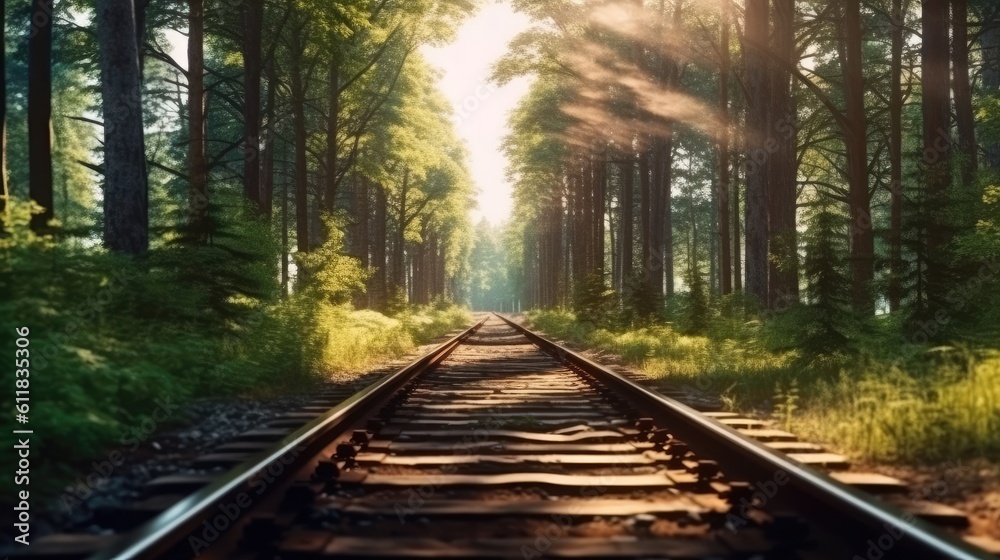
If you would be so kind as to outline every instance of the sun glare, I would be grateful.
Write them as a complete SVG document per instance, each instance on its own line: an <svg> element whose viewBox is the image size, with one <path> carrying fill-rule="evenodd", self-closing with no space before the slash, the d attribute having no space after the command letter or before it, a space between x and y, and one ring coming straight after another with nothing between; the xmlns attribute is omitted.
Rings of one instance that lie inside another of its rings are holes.
<svg viewBox="0 0 1000 560"><path fill-rule="evenodd" d="M422 51L427 60L442 71L439 87L453 107L455 121L459 135L466 144L469 151L469 165L477 193L477 207L473 211L473 221L484 218L497 225L509 216L512 204L511 196L512 186L506 178L507 161L500 148L507 126L507 115L527 91L532 81L528 78L519 78L500 88L489 82L490 67L506 52L509 41L530 26L530 19L525 15L515 12L508 3L486 5L459 29L455 41L445 47L424 47Z"/></svg>

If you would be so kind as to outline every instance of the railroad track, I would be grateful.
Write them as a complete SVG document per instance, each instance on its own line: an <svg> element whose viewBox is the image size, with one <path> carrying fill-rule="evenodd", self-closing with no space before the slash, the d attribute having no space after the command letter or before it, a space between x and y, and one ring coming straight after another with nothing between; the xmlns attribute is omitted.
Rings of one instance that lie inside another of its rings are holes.
<svg viewBox="0 0 1000 560"><path fill-rule="evenodd" d="M740 423L722 414L713 418L663 396L501 318L486 318L414 363L328 409L308 410L281 418L200 460L200 466L218 471L153 480L146 501L120 517L152 520L122 535L53 538L30 551L34 557L151 558L315 559L336 558L640 558L967 559L988 557L981 551L929 524L811 468L807 446L751 441L730 427ZM879 479L853 476L859 486L877 489ZM797 462L774 448L799 453Z"/></svg>

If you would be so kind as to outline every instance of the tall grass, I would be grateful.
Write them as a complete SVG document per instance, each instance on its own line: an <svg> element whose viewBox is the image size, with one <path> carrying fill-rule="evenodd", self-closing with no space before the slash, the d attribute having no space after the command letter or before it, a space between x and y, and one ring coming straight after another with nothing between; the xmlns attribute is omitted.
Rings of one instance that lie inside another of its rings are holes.
<svg viewBox="0 0 1000 560"><path fill-rule="evenodd" d="M830 442L837 449L859 457L885 461L932 462L954 458L1000 458L1000 353L938 348L904 354L890 351L891 337L870 339L856 353L809 355L775 342L783 336L758 322L720 322L705 335L683 335L669 325L616 332L579 323L571 312L559 311L537 311L529 314L530 324L552 335L620 356L622 361L657 379L720 394L733 410L774 416L781 428L786 426L808 439ZM784 402L791 386L797 387L794 408ZM786 323L773 328L789 328Z"/></svg>
<svg viewBox="0 0 1000 560"><path fill-rule="evenodd" d="M325 332L325 341L318 355L314 369L320 376L336 375L361 369L377 361L401 355L411 350L417 345L427 342L445 333L468 325L471 321L467 312L455 306L442 309L426 307L409 310L395 317L388 317L372 310L356 310L344 306L327 308L318 319L317 326L320 331Z"/></svg>

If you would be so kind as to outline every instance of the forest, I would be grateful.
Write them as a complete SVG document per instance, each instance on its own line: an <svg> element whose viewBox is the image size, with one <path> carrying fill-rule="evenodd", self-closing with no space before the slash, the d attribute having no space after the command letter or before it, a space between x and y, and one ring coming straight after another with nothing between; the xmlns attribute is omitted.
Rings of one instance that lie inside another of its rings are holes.
<svg viewBox="0 0 1000 560"><path fill-rule="evenodd" d="M513 214L502 224L472 220L477 186L437 70L420 49L448 43L482 3L474 0L32 0L3 3L2 142L0 149L0 348L13 356L15 329L28 325L34 337L33 418L43 450L60 450L60 461L44 467L61 474L143 418L154 395L258 397L308 388L316 379L360 368L470 323L468 309L521 313L548 333L609 354L661 378L721 396L732 409L782 413L790 426L875 460L939 461L946 457L1000 459L1000 7L992 0L544 0L509 1L532 21L493 66L492 83L501 86L531 76L530 89L510 114L502 150L513 189Z"/></svg>
<svg viewBox="0 0 1000 560"><path fill-rule="evenodd" d="M870 458L919 460L993 456L1000 450L998 331L1000 111L1000 7L994 1L894 0L697 2L636 0L617 2L514 2L535 21L493 68L500 85L526 73L538 77L511 116L505 146L514 187L514 216L505 231L492 234L507 268L505 298L520 305L543 330L620 357L654 375L722 395L736 409L786 410L790 425Z"/></svg>
<svg viewBox="0 0 1000 560"><path fill-rule="evenodd" d="M3 181L0 277L2 346L14 356L14 329L27 326L33 334L32 421L52 473L73 472L72 463L116 442L123 430L143 420L153 399L204 395L260 395L308 390L310 380L398 355L469 320L454 302L463 300L473 236L468 212L473 200L464 147L455 135L450 106L436 87L437 71L421 57L420 46L444 43L475 6L467 1L266 2L262 0L120 1L38 0L4 4ZM14 387L13 369L2 373Z"/></svg>

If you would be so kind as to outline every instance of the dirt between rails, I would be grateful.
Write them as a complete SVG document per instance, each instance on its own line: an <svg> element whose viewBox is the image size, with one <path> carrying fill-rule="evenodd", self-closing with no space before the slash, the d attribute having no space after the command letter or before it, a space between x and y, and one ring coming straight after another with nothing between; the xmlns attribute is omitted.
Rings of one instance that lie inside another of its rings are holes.
<svg viewBox="0 0 1000 560"><path fill-rule="evenodd" d="M234 439L243 432L258 428L278 415L295 411L313 400L316 393L368 377L372 383L380 377L395 372L455 334L451 333L420 346L403 356L374 364L366 369L345 374L332 375L306 394L266 398L202 398L183 404L176 415L180 421L150 434L134 451L125 452L117 448L108 449L92 458L94 463L102 465L116 449L124 456L124 462L100 473L90 462L74 467L74 482L68 485L65 492L49 501L32 521L32 540L51 534L68 532L99 534L112 534L111 530L96 523L94 517L99 508L124 506L141 499L144 485L153 479L161 476L194 472L189 466L193 460Z"/></svg>

